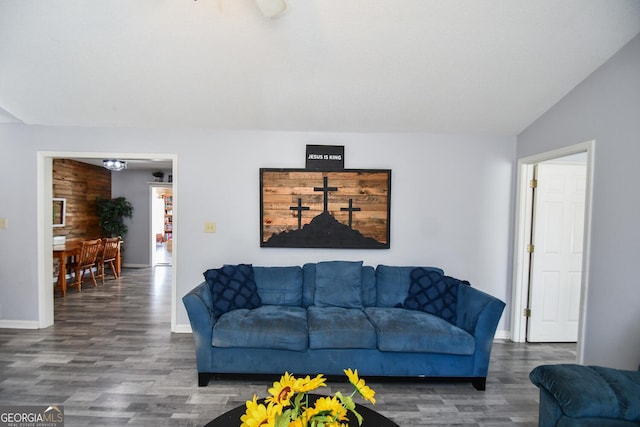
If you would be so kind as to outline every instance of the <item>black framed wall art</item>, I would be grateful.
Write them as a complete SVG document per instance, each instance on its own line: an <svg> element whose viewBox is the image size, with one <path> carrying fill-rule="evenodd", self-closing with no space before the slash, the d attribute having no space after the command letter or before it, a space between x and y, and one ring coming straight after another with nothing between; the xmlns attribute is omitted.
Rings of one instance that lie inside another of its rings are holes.
<svg viewBox="0 0 640 427"><path fill-rule="evenodd" d="M345 169L338 171L331 171L300 169L274 169L262 168L260 172L260 247L319 248L377 249L388 249L390 245L391 170L381 169Z"/></svg>

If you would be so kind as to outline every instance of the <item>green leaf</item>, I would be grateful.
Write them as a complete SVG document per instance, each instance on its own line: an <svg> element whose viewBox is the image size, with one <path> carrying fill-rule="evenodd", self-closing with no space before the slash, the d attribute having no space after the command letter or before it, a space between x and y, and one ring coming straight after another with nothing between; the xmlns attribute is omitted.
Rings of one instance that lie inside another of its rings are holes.
<svg viewBox="0 0 640 427"><path fill-rule="evenodd" d="M355 408L355 404L351 396L343 396L340 392L336 392L336 395L339 399L344 407L349 410L353 411Z"/></svg>
<svg viewBox="0 0 640 427"><path fill-rule="evenodd" d="M286 414L290 411L288 410L281 415L276 415L274 423L274 427L288 427L290 420L289 416Z"/></svg>
<svg viewBox="0 0 640 427"><path fill-rule="evenodd" d="M362 425L363 419L363 418L355 409L351 409L353 410L350 410L356 417L358 421L358 425Z"/></svg>
<svg viewBox="0 0 640 427"><path fill-rule="evenodd" d="M306 393L297 393L295 396L294 401L294 405L296 406L300 406L302 401L302 399L306 397ZM306 399L306 403L308 404L308 399Z"/></svg>

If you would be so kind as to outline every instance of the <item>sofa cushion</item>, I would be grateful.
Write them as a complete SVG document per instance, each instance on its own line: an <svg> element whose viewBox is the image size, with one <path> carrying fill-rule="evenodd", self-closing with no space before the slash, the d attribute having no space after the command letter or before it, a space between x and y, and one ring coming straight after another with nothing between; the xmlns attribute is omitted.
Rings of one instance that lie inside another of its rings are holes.
<svg viewBox="0 0 640 427"><path fill-rule="evenodd" d="M411 282L407 297L404 302L403 307L409 309L420 310L440 317L455 325L457 320L457 304L458 288L460 284L468 285L468 282L459 280L442 274L440 272L419 267L412 270L410 276Z"/></svg>
<svg viewBox="0 0 640 427"><path fill-rule="evenodd" d="M315 291L314 298L314 305L321 307L328 306L350 308L362 308L361 281L362 261L355 262L347 261L330 261L316 263Z"/></svg>
<svg viewBox="0 0 640 427"><path fill-rule="evenodd" d="M382 351L409 352L425 352L449 354L470 355L474 353L475 347L475 340L470 334L439 317L422 311L410 310L399 308L369 307L363 309L376 328L377 336L377 348Z"/></svg>
<svg viewBox="0 0 640 427"><path fill-rule="evenodd" d="M241 264L237 265L226 265L217 269L210 269L204 272L204 276L210 287L213 305L213 315L216 318L229 311L241 308L251 309L261 306L261 301L254 278L253 268L251 264Z"/></svg>
<svg viewBox="0 0 640 427"><path fill-rule="evenodd" d="M303 306L306 307L313 305L315 293L316 263L307 263L303 265Z"/></svg>
<svg viewBox="0 0 640 427"><path fill-rule="evenodd" d="M361 279L362 277L361 287L362 303L364 307L371 306L375 306L377 297L376 292L375 269L371 266L362 266Z"/></svg>
<svg viewBox="0 0 640 427"><path fill-rule="evenodd" d="M302 268L298 266L276 267L265 267L253 266L254 277L261 300L263 305L275 305L298 306L302 306Z"/></svg>
<svg viewBox="0 0 640 427"><path fill-rule="evenodd" d="M375 349L377 340L375 330L365 314L361 309L356 309L337 307L324 307L310 306L308 310L309 349L325 349L348 348Z"/></svg>
<svg viewBox="0 0 640 427"><path fill-rule="evenodd" d="M213 327L212 340L212 346L219 347L254 348L279 349L298 351L305 351L308 346L307 319L306 309L299 307L265 305L252 310L241 309L228 312L221 316Z"/></svg>
<svg viewBox="0 0 640 427"><path fill-rule="evenodd" d="M413 266L394 266L378 265L376 268L377 305L377 307L391 307L402 306L408 294L410 283L410 272L417 267ZM426 269L437 271L443 274L443 270L435 267L422 267Z"/></svg>
<svg viewBox="0 0 640 427"><path fill-rule="evenodd" d="M377 297L375 270L373 266L362 266L361 278L362 304L364 306L375 306ZM308 263L303 265L303 306L308 307L314 304L316 271L316 263Z"/></svg>

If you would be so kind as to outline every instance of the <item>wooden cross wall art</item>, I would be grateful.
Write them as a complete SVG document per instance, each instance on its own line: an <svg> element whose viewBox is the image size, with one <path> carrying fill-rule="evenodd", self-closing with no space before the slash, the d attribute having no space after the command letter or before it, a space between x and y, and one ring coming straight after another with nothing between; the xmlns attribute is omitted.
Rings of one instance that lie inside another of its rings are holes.
<svg viewBox="0 0 640 427"><path fill-rule="evenodd" d="M303 169L272 169L260 168L261 247L319 248L368 249L388 249L390 245L390 204L391 170L373 170L345 169L338 171L327 171Z"/></svg>

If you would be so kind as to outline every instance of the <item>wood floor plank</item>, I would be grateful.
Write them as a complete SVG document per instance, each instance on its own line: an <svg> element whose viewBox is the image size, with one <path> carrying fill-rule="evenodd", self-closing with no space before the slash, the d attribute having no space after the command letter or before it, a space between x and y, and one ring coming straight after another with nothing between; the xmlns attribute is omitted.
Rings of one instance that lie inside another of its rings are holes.
<svg viewBox="0 0 640 427"><path fill-rule="evenodd" d="M253 393L263 397L274 378L215 379L206 387L198 387L193 340L191 334L170 334L171 266L152 269L124 269L120 279L108 279L97 287L87 284L80 294L72 288L65 298L54 298L55 326L40 330L0 329L0 405L64 405L66 426L202 426L212 419L252 398ZM434 381L371 381L367 383L376 391L377 404L372 407L402 426L512 426L537 427L538 391L528 380L528 374L534 367L544 363L574 363L576 344L523 344L497 340L494 344L486 392L476 391L469 383L450 383ZM349 389L344 382L331 381L324 393Z"/></svg>

